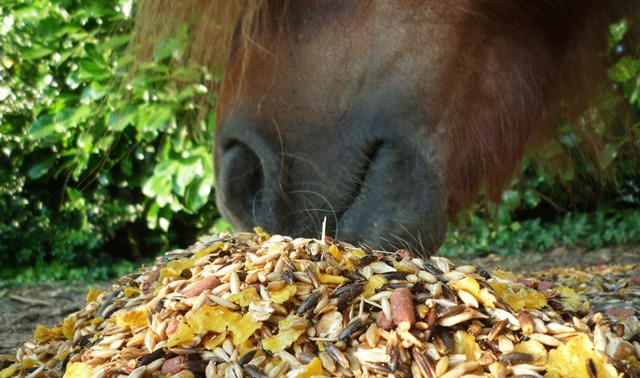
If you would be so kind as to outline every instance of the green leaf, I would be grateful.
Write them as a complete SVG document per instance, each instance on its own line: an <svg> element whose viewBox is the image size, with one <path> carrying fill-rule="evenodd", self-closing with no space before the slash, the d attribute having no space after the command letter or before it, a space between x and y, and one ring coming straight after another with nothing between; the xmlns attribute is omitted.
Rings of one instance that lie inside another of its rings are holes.
<svg viewBox="0 0 640 378"><path fill-rule="evenodd" d="M45 175L49 170L56 162L56 155L48 155L40 158L30 165L27 173L30 179L35 180Z"/></svg>
<svg viewBox="0 0 640 378"><path fill-rule="evenodd" d="M46 47L38 43L32 43L31 47L22 47L20 50L20 55L23 60L28 61L32 61L40 59L52 54L57 50L52 48Z"/></svg>
<svg viewBox="0 0 640 378"><path fill-rule="evenodd" d="M625 19L611 25L610 26L610 30L609 47L612 48L618 43L622 40L628 29L628 23Z"/></svg>
<svg viewBox="0 0 640 378"><path fill-rule="evenodd" d="M143 186L142 191L144 195L150 198L154 198L156 203L161 207L163 207L172 201L173 199L171 191L172 191L172 181L171 177L167 176L156 176L154 175L147 180Z"/></svg>
<svg viewBox="0 0 640 378"><path fill-rule="evenodd" d="M209 179L200 177L194 180L187 188L185 194L185 208L192 212L195 212L202 208L209 200L209 196L212 188Z"/></svg>
<svg viewBox="0 0 640 378"><path fill-rule="evenodd" d="M188 158L180 160L180 166L177 172L175 183L181 190L180 194L184 194L184 189L193 181L196 176L201 176L203 172L203 167L200 158L196 156L193 156Z"/></svg>
<svg viewBox="0 0 640 378"><path fill-rule="evenodd" d="M122 131L126 127L132 123L132 121L138 117L138 108L135 106L129 106L122 111L111 113L108 118L108 126L110 130L115 131Z"/></svg>
<svg viewBox="0 0 640 378"><path fill-rule="evenodd" d="M29 129L29 132L33 137L41 139L45 139L57 132L56 131L55 124L51 115L45 115L40 117L33 123Z"/></svg>
<svg viewBox="0 0 640 378"><path fill-rule="evenodd" d="M159 162L154 169L154 176L159 176L157 177L163 176L172 177L180 168L180 162L173 160L164 160Z"/></svg>
<svg viewBox="0 0 640 378"><path fill-rule="evenodd" d="M506 207L510 211L514 210L520 205L521 201L521 196L520 192L516 190L508 189L503 192L502 197L502 205Z"/></svg>
<svg viewBox="0 0 640 378"><path fill-rule="evenodd" d="M636 61L632 59L628 56L624 56L611 68L608 71L608 75L610 79L617 82L622 83L629 81L637 75L640 68L640 61Z"/></svg>
<svg viewBox="0 0 640 378"><path fill-rule="evenodd" d="M83 59L78 63L77 79L81 81L99 81L111 77L110 68L106 66L97 64L96 62L87 59Z"/></svg>

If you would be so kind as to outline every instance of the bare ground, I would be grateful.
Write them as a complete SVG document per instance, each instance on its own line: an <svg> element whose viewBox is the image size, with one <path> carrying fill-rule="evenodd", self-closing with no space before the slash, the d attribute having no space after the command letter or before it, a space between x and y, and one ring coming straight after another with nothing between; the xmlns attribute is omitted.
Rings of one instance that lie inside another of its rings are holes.
<svg viewBox="0 0 640 378"><path fill-rule="evenodd" d="M0 289L0 354L14 354L17 348L31 338L36 327L41 324L50 327L64 319L67 315L80 309L84 306L86 293L90 287L108 288L109 283L90 284L79 282L73 284L45 282L37 285L21 286ZM640 264L640 243L631 245L621 246L590 251L574 248L560 248L545 253L527 252L520 255L503 257L492 255L480 258L466 259L454 259L456 264L472 264L482 269L489 270L499 267L513 272L525 277L541 276L552 277L549 273L553 269L555 275L559 274L552 268L566 268L589 269L596 272L604 267L631 266L634 273ZM632 280L630 284L640 286L640 282Z"/></svg>

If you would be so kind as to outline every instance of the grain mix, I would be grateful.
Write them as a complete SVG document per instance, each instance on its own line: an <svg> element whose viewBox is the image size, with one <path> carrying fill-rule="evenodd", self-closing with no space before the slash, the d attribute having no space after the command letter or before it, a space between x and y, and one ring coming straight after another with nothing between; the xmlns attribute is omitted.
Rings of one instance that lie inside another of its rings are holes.
<svg viewBox="0 0 640 378"><path fill-rule="evenodd" d="M376 251L363 244L356 246L341 242L270 235L257 228L256 233L236 233L205 237L186 250L174 250L158 258L155 263L123 277L108 292L89 291L86 307L51 329L41 326L35 331L33 341L25 344L0 370L0 378L7 377L312 377L329 376L352 377L572 377L636 377L640 369L640 326L636 316L609 318L599 313L591 314L588 307L572 289L534 280L519 280L508 271L478 271L473 265L458 266L444 257L418 258L403 250L391 253Z"/></svg>

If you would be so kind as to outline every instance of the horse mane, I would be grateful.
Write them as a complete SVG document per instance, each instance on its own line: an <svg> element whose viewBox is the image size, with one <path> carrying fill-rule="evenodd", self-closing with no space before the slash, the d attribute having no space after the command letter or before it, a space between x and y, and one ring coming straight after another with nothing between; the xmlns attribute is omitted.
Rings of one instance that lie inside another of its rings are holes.
<svg viewBox="0 0 640 378"><path fill-rule="evenodd" d="M446 110L444 121L450 124L448 154L444 159L443 171L450 195L449 212L454 214L476 199L481 189L489 200L497 201L520 164L525 151L539 146L554 136L560 121L568 122L582 141L590 156L597 161L599 148L604 144L605 139L600 120L605 117L599 106L605 93L611 93L605 70L612 65L611 54L607 55L607 34L609 25L626 17L629 24L627 36L628 46L636 46L640 36L639 18L640 4L637 0L538 0L524 1L502 0L460 0L452 2L451 14L463 29L458 41L459 81L472 87L454 89L441 105ZM247 51L262 27L286 22L286 8L289 1L276 2L265 0L144 0L138 7L131 47L136 58L130 71L135 73L137 63L151 60L156 44L172 35L181 25L188 24L188 46L181 56L174 57L172 64L179 66L192 61L208 67L215 73L221 73L227 63L231 50ZM218 89L219 83L214 80L207 84L213 90ZM593 118L584 117L586 109Z"/></svg>
<svg viewBox="0 0 640 378"><path fill-rule="evenodd" d="M564 146L558 140L561 136L557 131L561 122L569 125L581 141L582 157L598 165L600 154L609 137L621 136L608 125L603 129L603 122L611 123L610 116L602 106L605 97L615 95L605 73L613 64L614 58L607 50L609 25L626 18L629 26L626 38L627 47L636 47L640 37L640 17L640 7L636 1L597 1L547 0L525 1L495 0L473 0L464 3L464 7L458 10L471 31L462 43L466 61L461 66L472 70L460 74L466 75L474 90L463 89L446 100L465 104L449 114L452 127L449 131L450 154L445 158L447 179L450 194L449 213L454 214L476 200L479 191L483 190L487 200L498 203L502 192L516 172L526 151L535 151L551 141L557 146ZM572 158L566 150L560 165L570 165ZM624 127L625 122L618 122L617 127Z"/></svg>

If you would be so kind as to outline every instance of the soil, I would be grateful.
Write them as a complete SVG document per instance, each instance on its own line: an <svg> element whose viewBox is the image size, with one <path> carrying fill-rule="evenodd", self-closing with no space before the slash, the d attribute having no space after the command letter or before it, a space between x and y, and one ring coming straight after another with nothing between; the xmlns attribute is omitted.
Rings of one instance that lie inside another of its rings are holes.
<svg viewBox="0 0 640 378"><path fill-rule="evenodd" d="M66 317L84 306L86 294L90 287L105 289L110 283L86 283L78 282L71 285L67 283L46 282L35 285L18 286L0 289L0 354L15 354L16 349L25 342L30 340L36 327L40 325L51 327ZM587 269L591 267L614 266L640 266L640 243L631 245L621 246L590 251L574 248L559 248L545 253L533 252L524 252L518 255L504 257L493 255L469 259L453 259L457 265L471 264L481 269L490 270L499 267L525 277L539 276L554 268L568 268Z"/></svg>

